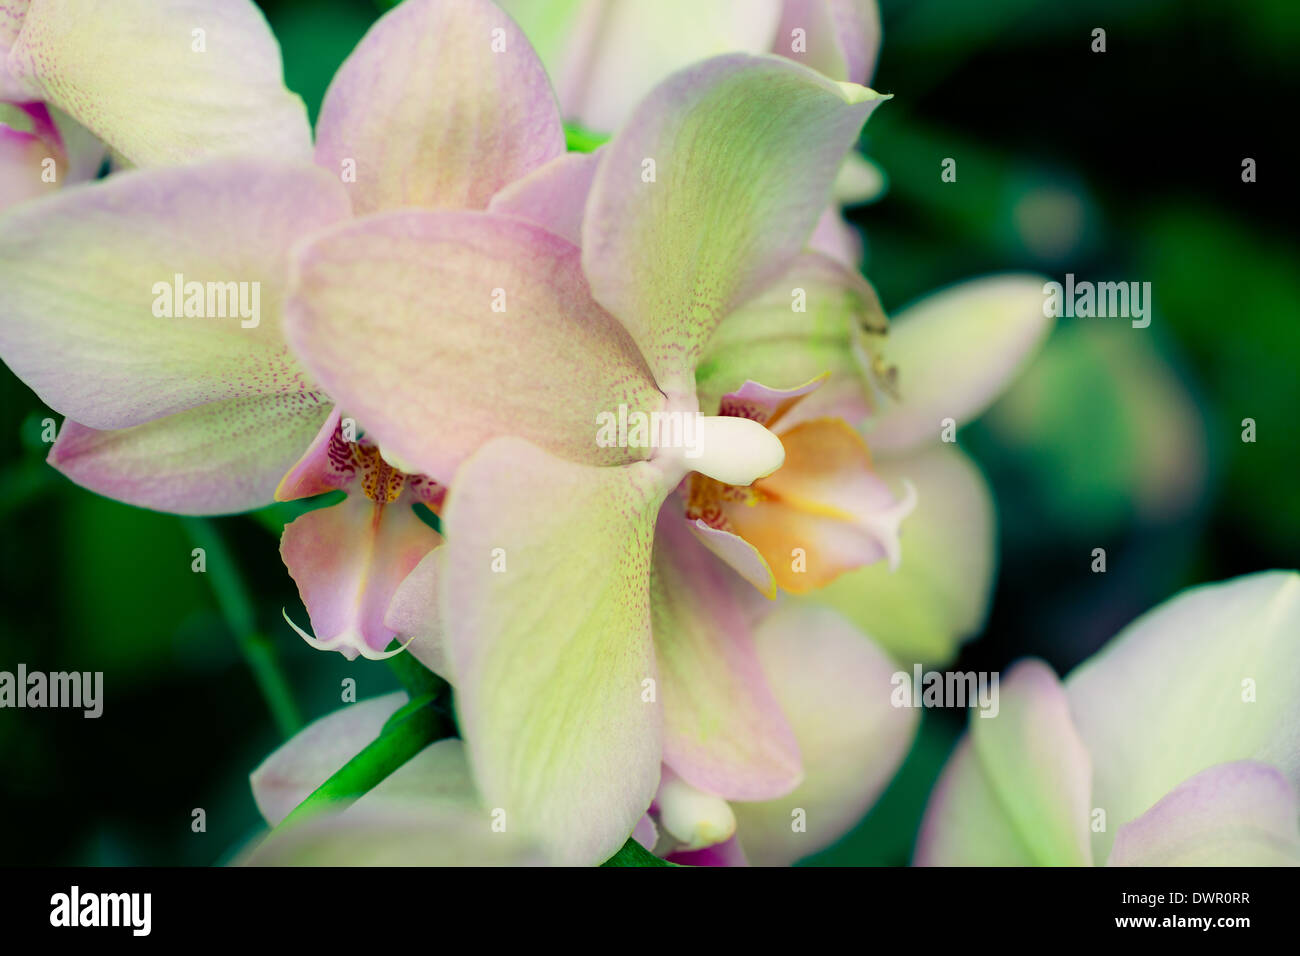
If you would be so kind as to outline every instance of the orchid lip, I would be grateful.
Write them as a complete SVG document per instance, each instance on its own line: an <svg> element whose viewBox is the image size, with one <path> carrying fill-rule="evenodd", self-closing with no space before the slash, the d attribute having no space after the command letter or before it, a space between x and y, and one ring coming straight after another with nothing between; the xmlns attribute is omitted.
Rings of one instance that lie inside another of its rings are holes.
<svg viewBox="0 0 1300 956"><path fill-rule="evenodd" d="M378 651L370 647L355 630L349 630L328 641L323 641L313 636L295 623L288 615L286 609L282 609L282 617L308 645L315 649L325 651L338 651L351 659L359 655L369 660L386 660L406 651L415 639L415 634L404 644L391 651Z"/></svg>

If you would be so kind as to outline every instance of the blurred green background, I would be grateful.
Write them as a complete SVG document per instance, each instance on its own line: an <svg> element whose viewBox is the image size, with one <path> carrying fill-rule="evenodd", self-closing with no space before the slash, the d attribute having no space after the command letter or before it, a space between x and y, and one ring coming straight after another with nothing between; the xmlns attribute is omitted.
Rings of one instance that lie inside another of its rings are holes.
<svg viewBox="0 0 1300 956"><path fill-rule="evenodd" d="M1035 365L992 410L959 436L992 482L998 504L1001 564L990 621L953 667L994 671L1026 653L1042 656L1064 674L1136 615L1188 585L1297 562L1300 522L1299 258L1293 221L1295 157L1286 103L1296 103L1300 8L1293 0L1230 5L1208 0L989 0L883 2L885 44L873 86L896 97L873 116L862 144L890 178L885 198L849 212L867 240L866 270L889 311L959 279L1005 270L1153 283L1154 319L1144 331L1117 320L1063 320ZM54 415L5 369L0 369L0 431L16 437L0 450L0 589L0 669L104 671L106 703L98 721L72 711L0 711L0 864L208 864L223 860L260 826L246 775L281 739L234 631L258 633L289 675L296 708L308 720L338 707L344 677L355 677L359 698L397 687L386 666L312 651L281 621L280 608L303 615L275 548L285 509L197 525L103 500L78 489L43 464L42 420ZM812 863L901 864L908 860L926 794L963 724L960 713L931 711L900 776L858 829ZM375 0L265 0L262 4L283 47L287 82L316 111L332 74L385 5ZM239 582L207 574L190 571L195 536L213 533L233 558ZM1089 571L1095 547L1107 549L1107 573ZM940 182L940 163L957 159L957 182ZM1107 30L1107 52L1089 51L1095 27ZM1241 182L1245 157L1258 162L1258 183ZM1243 418L1256 421L1257 442L1241 442ZM190 828L195 808L206 810L206 833Z"/></svg>

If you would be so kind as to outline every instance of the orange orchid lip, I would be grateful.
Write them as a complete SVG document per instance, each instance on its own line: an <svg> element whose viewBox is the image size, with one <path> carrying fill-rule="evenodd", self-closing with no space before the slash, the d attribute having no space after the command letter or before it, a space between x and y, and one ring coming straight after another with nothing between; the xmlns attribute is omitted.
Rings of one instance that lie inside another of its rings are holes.
<svg viewBox="0 0 1300 956"><path fill-rule="evenodd" d="M909 483L899 500L873 470L869 450L863 437L841 418L806 419L786 428L779 428L790 409L825 380L824 376L796 389L774 390L752 383L722 399L722 412L760 422L779 436L786 453L782 467L747 486L731 485L694 471L683 485L685 518L740 537L756 550L769 567L777 585L790 593L804 593L825 585L846 572L884 558L895 568L900 558L898 524L915 506L915 491Z"/></svg>

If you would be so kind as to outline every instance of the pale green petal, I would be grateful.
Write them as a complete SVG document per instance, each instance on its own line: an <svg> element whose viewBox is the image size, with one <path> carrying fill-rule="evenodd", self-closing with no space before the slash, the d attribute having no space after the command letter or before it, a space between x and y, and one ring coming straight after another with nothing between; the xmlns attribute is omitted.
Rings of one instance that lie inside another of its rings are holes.
<svg viewBox="0 0 1300 956"><path fill-rule="evenodd" d="M43 202L19 204L0 219L0 356L50 407L94 429L124 428L205 404L252 396L303 396L316 389L288 348L281 329L281 308L289 281L289 248L308 233L349 216L348 200L337 180L311 165L254 160L219 160L206 163L117 174L100 183L65 190Z"/></svg>
<svg viewBox="0 0 1300 956"><path fill-rule="evenodd" d="M920 865L1090 865L1090 757L1071 722L1065 691L1048 665L1031 659L1015 666L1001 682L996 709L972 710L969 731L939 779L926 810L914 861Z"/></svg>
<svg viewBox="0 0 1300 956"><path fill-rule="evenodd" d="M762 292L724 318L710 339L695 374L701 410L710 415L718 409L720 399L751 380L776 389L796 388L829 373L830 379L795 406L787 423L834 413L853 422L862 420L870 409L868 389L854 350L862 329L882 331L888 326L874 289L856 271L821 254L812 251L801 253L781 276L769 282Z"/></svg>
<svg viewBox="0 0 1300 956"><path fill-rule="evenodd" d="M836 201L843 205L855 205L869 202L880 197L886 190L886 173L878 163L856 152L850 152L846 158L835 180L833 193Z"/></svg>
<svg viewBox="0 0 1300 956"><path fill-rule="evenodd" d="M671 76L644 100L627 126L608 146L589 195L583 232L583 264L595 298L625 324L666 392L688 394L694 391L692 373L712 331L722 318L784 271L802 250L827 203L836 171L869 114L887 98L863 87L833 82L788 60L738 55L713 58Z"/></svg>
<svg viewBox="0 0 1300 956"><path fill-rule="evenodd" d="M1275 766L1294 787L1300 786L1300 622L1300 573L1275 571L1254 574L1186 591L1138 619L1068 677L1067 686L1074 720L1094 759L1094 801L1108 816L1108 829L1093 836L1096 857L1105 860L1118 828L1142 814L1190 777L1216 764L1252 759Z"/></svg>
<svg viewBox="0 0 1300 956"><path fill-rule="evenodd" d="M982 413L1039 349L1053 326L1053 320L1044 315L1043 279L1034 276L1000 275L967 281L933 294L894 315L884 350L888 362L898 368L897 390L902 400L887 402L869 428L868 441L876 452L898 453L940 439L947 420L959 427Z"/></svg>
<svg viewBox="0 0 1300 956"><path fill-rule="evenodd" d="M509 826L543 841L556 862L593 865L607 859L622 845L650 804L658 783L663 734L650 625L649 576L655 516L668 489L652 464L600 467L562 461L519 439L499 437L462 464L443 513L447 553L441 598L456 689L457 714L486 806L504 811Z"/></svg>
<svg viewBox="0 0 1300 956"><path fill-rule="evenodd" d="M279 46L257 5L249 0L121 0L91 4L74 0L33 0L11 52L9 66L15 74L102 139L133 164L143 166L169 164L224 154L256 154L283 160L310 160L311 134L302 100L284 88Z"/></svg>
<svg viewBox="0 0 1300 956"><path fill-rule="evenodd" d="M1255 761L1237 761L1208 768L1176 788L1142 816L1119 829L1107 866L1300 866L1300 818L1296 790L1277 769Z"/></svg>

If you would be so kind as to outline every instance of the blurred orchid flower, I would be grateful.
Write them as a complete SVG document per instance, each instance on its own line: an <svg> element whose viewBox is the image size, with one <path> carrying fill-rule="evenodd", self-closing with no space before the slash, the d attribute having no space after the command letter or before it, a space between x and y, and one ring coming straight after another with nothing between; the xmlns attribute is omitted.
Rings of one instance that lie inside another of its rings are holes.
<svg viewBox="0 0 1300 956"><path fill-rule="evenodd" d="M1300 865L1300 736L1300 673L1294 665L1300 646L1300 573L1264 572L1188 590L1135 621L1061 684L1043 662L1023 661L1003 680L1000 712L994 720L974 718L931 794L914 860L921 865Z"/></svg>
<svg viewBox="0 0 1300 956"><path fill-rule="evenodd" d="M128 166L168 165L224 154L257 154L280 159L309 158L311 149L310 131L303 102L283 87L279 46L252 0L0 0L0 209L64 185L94 178L107 149Z"/></svg>
<svg viewBox="0 0 1300 956"><path fill-rule="evenodd" d="M774 284L768 297L753 304L747 314L725 320L716 339L727 344L728 355L707 357L701 367L711 391L725 390L741 377L740 367L779 387L801 381L816 370L831 370L828 383L791 411L791 424L833 411L860 427L872 452L874 472L891 487L905 478L916 486L917 506L906 522L906 559L894 575L878 564L853 569L800 599L834 607L902 663L941 664L951 660L962 640L978 632L986 616L996 567L996 527L992 496L978 467L955 443L957 429L980 415L1031 361L1052 330L1053 320L1043 317L1041 276L999 275L970 280L932 294L894 315L889 323L888 364L902 372L894 388L877 391L878 402L865 416L853 412L854 395L865 387L867 363L854 340L853 312L840 302L845 286L817 286L791 275L784 280L786 301L789 287L799 283L818 290L816 308L795 317L780 314L781 283Z"/></svg>
<svg viewBox="0 0 1300 956"><path fill-rule="evenodd" d="M616 0L502 0L501 6L520 24L553 80L564 118L593 131L610 132L621 128L643 98L669 75L701 60L729 53L774 53L799 62L835 80L865 85L874 71L881 35L879 11L874 0L662 0L653 4L620 2Z"/></svg>
<svg viewBox="0 0 1300 956"><path fill-rule="evenodd" d="M882 34L877 0L658 0L654 3L630 3L617 0L502 0L502 6L517 22L537 50L554 84L564 119L594 133L608 134L622 128L641 99L671 74L703 59L734 52L776 54L806 65L833 80L868 85L874 72ZM862 241L841 215L839 207L868 201L882 194L886 181L880 167L855 151L845 155L831 199L811 238L810 246L856 268L862 258Z"/></svg>
<svg viewBox="0 0 1300 956"><path fill-rule="evenodd" d="M444 672L457 685L460 718L482 792L535 830L563 860L598 862L616 849L649 805L658 784L661 757L693 785L730 800L764 800L790 791L801 775L794 737L759 672L744 616L726 594L728 567L714 559L710 546L754 579L766 565L761 549L734 532L688 520L681 495L661 514L661 506L692 471L736 491L775 473L786 457L781 438L762 424L758 398L785 400L754 384L732 396L736 406L702 405L694 371L716 325L800 257L843 156L881 96L777 58L733 55L697 64L657 86L611 143L594 155L560 157L497 195L486 213L401 211L332 228L301 248L289 321L289 340L325 388L359 417L386 452L452 489L444 512L445 556L426 559L425 618L445 622ZM890 553L900 511L881 484L875 494L806 533L808 553L855 552L860 563ZM601 439L598 425L615 412L697 426L696 444ZM842 505L837 481L875 482L863 454L840 459L857 478L828 474L800 491ZM718 574L720 588L658 586L670 574L686 579ZM665 729L661 729L657 679L662 672Z"/></svg>
<svg viewBox="0 0 1300 956"><path fill-rule="evenodd" d="M285 499L336 489L352 491L345 503L305 514L286 528L281 551L311 617L315 645L370 657L382 657L394 634L382 621L396 586L440 539L404 503L439 504L438 484L387 458L359 426L345 436L343 416L290 352L282 333L281 314L290 277L289 246L329 223L404 206L482 208L501 187L564 152L562 125L543 68L511 20L488 1L412 0L379 20L336 75L317 123L316 166L250 159L217 159L183 167L138 171L10 210L0 231L0 280L7 292L0 309L0 356L51 407L68 416L49 461L79 484L127 503L173 512L211 514L241 511ZM249 323L226 316L231 287L257 289L261 313ZM175 314L195 303L191 317L180 321L159 316L156 296L176 283ZM63 6L35 2L22 35L33 38L41 15ZM430 96L409 96L412 84Z"/></svg>

